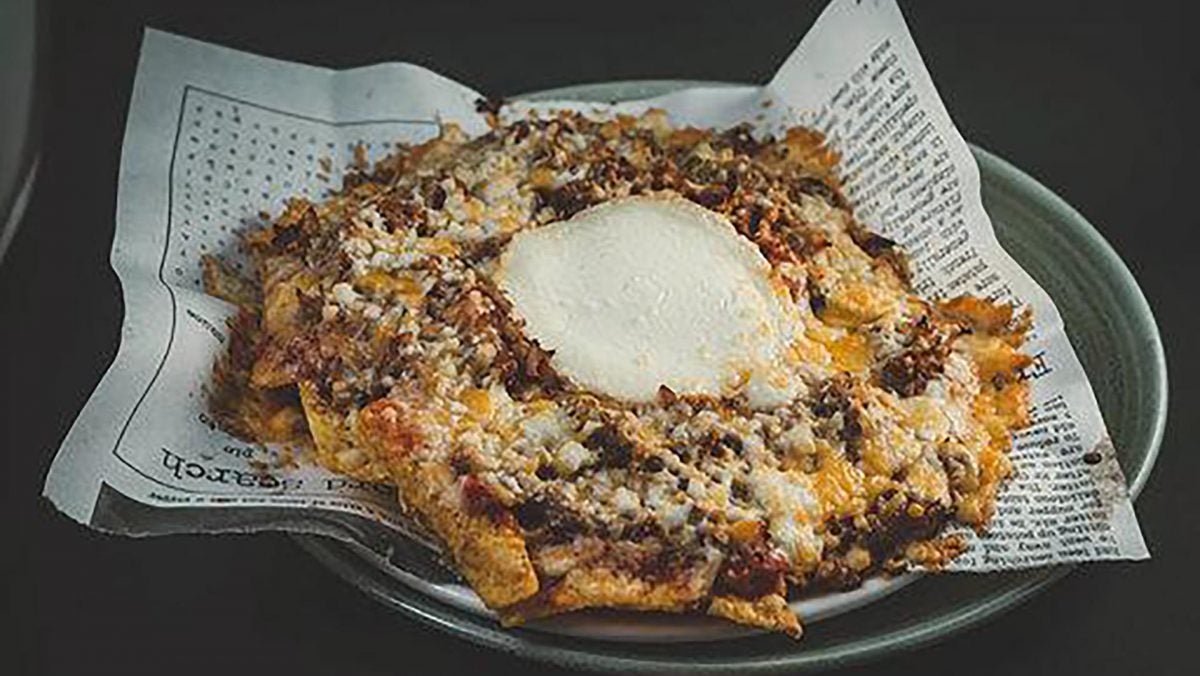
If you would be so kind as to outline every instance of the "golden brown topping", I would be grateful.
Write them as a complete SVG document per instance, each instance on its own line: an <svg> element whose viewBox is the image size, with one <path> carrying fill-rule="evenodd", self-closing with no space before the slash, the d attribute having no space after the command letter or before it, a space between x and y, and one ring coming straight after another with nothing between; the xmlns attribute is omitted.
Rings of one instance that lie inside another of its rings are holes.
<svg viewBox="0 0 1200 676"><path fill-rule="evenodd" d="M596 605L639 609L694 610L799 635L799 623L786 604L787 580L802 589L852 588L870 575L902 571L909 565L943 566L962 550L961 537L941 535L948 523L985 526L1006 475L1011 435L1028 417L1027 356L1020 351L1031 320L1010 307L967 297L932 304L913 295L901 246L855 221L834 171L838 159L819 133L796 127L777 140L743 125L725 130L672 128L662 110L598 121L570 112L505 121L500 101L479 102L492 131L471 140L455 125L445 125L440 136L369 165L361 147L339 190L321 203L291 198L277 219L243 237L253 268L244 276L215 258L203 260L206 289L243 309L230 324L229 350L216 364L209 399L217 421L233 433L258 441L312 444L317 461L336 472L394 484L418 521L437 537L479 595L509 622ZM701 395L661 386L651 401L624 401L586 390L555 370L555 355L530 338L499 283L502 252L517 233L569 217L585 207L634 195L689 200L726 218L762 255L764 274L789 321L778 359L761 369L730 370L739 379L717 393Z"/></svg>

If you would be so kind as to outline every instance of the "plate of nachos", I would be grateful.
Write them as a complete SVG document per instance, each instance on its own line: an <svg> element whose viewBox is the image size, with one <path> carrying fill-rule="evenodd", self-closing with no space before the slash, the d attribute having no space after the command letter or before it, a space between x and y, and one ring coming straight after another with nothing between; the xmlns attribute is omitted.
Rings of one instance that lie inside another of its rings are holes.
<svg viewBox="0 0 1200 676"><path fill-rule="evenodd" d="M798 126L775 138L756 138L745 128L672 128L662 113L596 119L574 112L494 122L490 133L470 139L448 125L438 138L353 169L324 201L293 200L282 214L245 238L257 274L245 278L215 257L204 260L207 291L242 306L231 347L215 368L211 409L226 429L252 441L306 445L322 465L352 478L393 485L427 551L388 559L353 546L300 537L315 554L371 593L407 611L481 641L570 661L555 634L624 641L669 642L745 637L749 628L799 638L805 620L829 618L904 588L918 570L938 570L963 550L963 529L985 529L1012 466L1006 451L1029 415L1022 346L1032 320L1026 311L974 297L934 300L915 295L903 249L858 222L839 188L837 157L816 133ZM1089 225L1031 179L980 151L986 203L990 182L1027 191L1014 199L1044 203L1076 219L1082 237L1099 240ZM555 92L554 97L608 100L672 91L684 83L614 85ZM1025 572L994 596L988 615L1046 584L1054 573ZM938 615L910 630L935 635L958 621ZM1120 267L1110 250L1080 253ZM993 212L1002 241L1010 219ZM833 658L818 649L806 663ZM1142 303L1140 292L1113 300Z"/></svg>

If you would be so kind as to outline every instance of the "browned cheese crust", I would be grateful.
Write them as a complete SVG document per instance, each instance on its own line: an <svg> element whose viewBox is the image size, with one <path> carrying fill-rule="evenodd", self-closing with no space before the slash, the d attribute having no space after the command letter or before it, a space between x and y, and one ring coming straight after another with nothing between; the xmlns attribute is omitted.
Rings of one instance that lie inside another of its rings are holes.
<svg viewBox="0 0 1200 676"><path fill-rule="evenodd" d="M1028 388L1020 373L1030 360L1021 352L1030 317L978 298L928 301L912 294L907 264L897 244L856 222L834 174L838 158L815 132L793 128L782 139L756 138L746 129L673 129L659 110L638 116L596 121L574 112L515 120L471 140L449 124L435 140L398 150L372 167L360 161L324 202L292 199L283 213L243 238L255 272L246 280L216 258L203 261L206 289L240 306L229 351L215 367L210 406L226 429L249 440L305 446L324 467L365 481L392 483L409 514L436 537L465 579L506 624L589 607L706 614L799 637L801 624L786 603L791 594L857 587L867 576L948 564L965 544L949 527L985 528L1007 475L1011 434L1027 422ZM509 301L493 281L498 256L514 233L564 219L592 205L632 195L680 196L728 218L740 235L756 245L802 316L804 330L793 346L795 397L767 408L742 397L683 396L663 387L657 402L629 403L586 391L555 371L553 356L527 336Z"/></svg>

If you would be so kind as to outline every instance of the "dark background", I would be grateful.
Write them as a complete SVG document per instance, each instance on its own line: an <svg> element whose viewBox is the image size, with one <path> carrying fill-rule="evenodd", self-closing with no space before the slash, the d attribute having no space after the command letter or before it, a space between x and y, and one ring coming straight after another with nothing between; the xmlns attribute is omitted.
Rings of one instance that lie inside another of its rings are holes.
<svg viewBox="0 0 1200 676"><path fill-rule="evenodd" d="M48 46L43 63L42 166L32 205L0 271L0 420L4 454L4 611L9 629L0 640L0 671L11 673L213 674L220 673L368 674L476 671L541 674L540 668L458 642L396 615L347 587L281 535L170 537L136 542L92 533L58 514L37 496L54 450L116 351L121 313L119 287L108 263L120 145L142 27L147 25L281 58L341 67L391 60L415 61L488 92L501 95L579 82L633 78L687 78L761 82L768 77L815 17L823 3L569 2L363 2L340 0L316 3L218 2L52 2L41 9ZM1137 507L1154 559L1146 563L1088 565L1007 616L939 645L848 672L949 674L968 669L975 674L1194 673L1198 617L1197 456L1194 258L1190 249L1200 183L1196 165L1197 84L1196 9L1191 5L1018 2L920 2L903 8L930 69L964 136L1023 167L1082 211L1120 253L1139 280L1159 320L1171 369L1171 414L1158 467Z"/></svg>

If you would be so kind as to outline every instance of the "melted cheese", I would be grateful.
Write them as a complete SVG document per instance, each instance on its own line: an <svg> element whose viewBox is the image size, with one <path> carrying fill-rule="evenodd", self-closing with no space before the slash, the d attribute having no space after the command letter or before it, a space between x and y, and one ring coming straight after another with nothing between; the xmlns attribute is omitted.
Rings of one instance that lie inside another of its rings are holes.
<svg viewBox="0 0 1200 676"><path fill-rule="evenodd" d="M814 489L826 516L841 516L854 513L861 509L866 491L863 472L848 461L842 455L833 453L827 445L822 444L820 465L813 477Z"/></svg>
<svg viewBox="0 0 1200 676"><path fill-rule="evenodd" d="M870 344L864 334L847 332L837 337L828 331L813 331L813 338L825 346L836 370L856 373L865 371L870 368L873 356Z"/></svg>
<svg viewBox="0 0 1200 676"><path fill-rule="evenodd" d="M493 408L489 393L485 390L473 388L469 388L462 393L461 400L472 416L481 421L486 421L492 416Z"/></svg>
<svg viewBox="0 0 1200 676"><path fill-rule="evenodd" d="M770 266L755 247L739 235L724 217L680 199L633 197L589 209L568 220L516 234L504 255L498 277L500 287L512 300L528 334L553 353L555 369L586 388L626 400L652 401L662 384L679 393L718 395L752 384L754 399L765 406L777 405L795 392L781 378L781 353L790 343L798 317L784 300L786 293L771 275Z"/></svg>
<svg viewBox="0 0 1200 676"><path fill-rule="evenodd" d="M764 468L756 468L750 473L749 480L755 500L762 506L767 516L768 530L773 540L793 563L813 561L820 555L821 542L814 534L812 523L821 517L821 505L813 492L807 476L797 472L785 472ZM736 540L739 534L737 527L749 522L735 524L733 535Z"/></svg>

